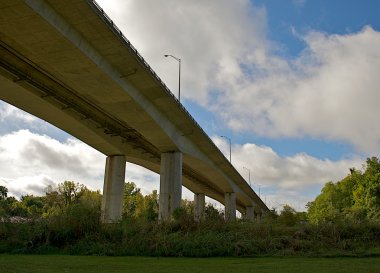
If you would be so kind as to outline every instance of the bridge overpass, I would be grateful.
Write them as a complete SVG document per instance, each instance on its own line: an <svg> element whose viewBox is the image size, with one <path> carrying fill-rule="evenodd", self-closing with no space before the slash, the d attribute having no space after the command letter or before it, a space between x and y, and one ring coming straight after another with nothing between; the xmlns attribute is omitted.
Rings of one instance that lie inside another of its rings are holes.
<svg viewBox="0 0 380 273"><path fill-rule="evenodd" d="M252 220L269 211L267 207L196 122L137 51L96 2L91 0L1 0L0 8L0 99L28 112L64 130L107 156L102 205L102 221L114 222L120 219L122 206L122 191L124 183L126 161L134 163L160 174L159 215L160 220L169 220L174 209L180 206L182 185L194 192L197 218L202 218L206 195L224 204L226 220L235 220L237 209L248 219Z"/></svg>

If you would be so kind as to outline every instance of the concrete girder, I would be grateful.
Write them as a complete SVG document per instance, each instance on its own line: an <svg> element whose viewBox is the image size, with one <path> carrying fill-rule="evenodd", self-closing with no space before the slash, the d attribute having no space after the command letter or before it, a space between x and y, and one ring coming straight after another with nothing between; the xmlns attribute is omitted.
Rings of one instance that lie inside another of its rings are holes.
<svg viewBox="0 0 380 273"><path fill-rule="evenodd" d="M89 115L74 107L62 105L63 113L76 118L77 122L94 131L100 137L90 136L82 139L98 150L103 150L105 154L127 154L127 160L159 172L160 154L163 152L181 150L187 165L183 170L191 170L189 180L193 181L194 171L198 174L196 183L188 185L194 191L205 189L206 194L224 204L224 192L236 192L236 208L243 212L252 200L256 200L260 207L267 209L260 199L249 187L244 180L191 117L173 97L159 78L117 28L91 0L87 1L70 0L63 2L56 0L15 1L11 2L17 13L11 13L6 5L1 16L4 20L0 24L0 41L10 42L11 48L25 55L26 59L59 82L73 90L82 98L111 116L117 121L125 122L138 132L154 147L154 152L139 145L128 145L129 139L122 136L130 130L110 130ZM59 107L60 102L53 96L43 99ZM19 85L23 85L24 78L17 78ZM186 159L188 154L199 162ZM74 135L80 139L81 134L78 130ZM137 157L130 157L133 152Z"/></svg>

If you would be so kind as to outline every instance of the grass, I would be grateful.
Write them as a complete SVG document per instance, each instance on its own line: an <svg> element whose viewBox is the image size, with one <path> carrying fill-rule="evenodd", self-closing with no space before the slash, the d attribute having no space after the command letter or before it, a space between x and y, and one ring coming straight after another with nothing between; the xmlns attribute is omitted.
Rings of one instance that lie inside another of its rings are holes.
<svg viewBox="0 0 380 273"><path fill-rule="evenodd" d="M90 272L103 273L125 272L130 273L134 272L143 273L149 272L160 273L172 273L170 272L183 273L187 272L195 273L199 272L218 273L237 273L241 272L248 273L295 273L299 272L306 273L380 273L380 257L352 258L347 257L325 258L307 258L301 257L279 258L266 257L256 258L159 258L137 257L78 256L58 255L10 255L2 254L0 257L0 272L5 273L53 273L58 272L77 273Z"/></svg>

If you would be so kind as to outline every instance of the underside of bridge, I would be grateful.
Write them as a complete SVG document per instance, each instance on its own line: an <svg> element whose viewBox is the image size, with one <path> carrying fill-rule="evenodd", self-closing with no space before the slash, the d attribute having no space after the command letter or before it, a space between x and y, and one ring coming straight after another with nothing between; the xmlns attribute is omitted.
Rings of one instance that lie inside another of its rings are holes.
<svg viewBox="0 0 380 273"><path fill-rule="evenodd" d="M204 196L208 196L226 205L226 215L233 215L235 208L251 219L253 215L269 212L267 207L204 132L130 43L94 1L74 0L61 1L57 0L6 0L0 2L0 99L28 112L62 129L108 156L103 194L102 217L105 222L117 221L120 217L119 206L120 183L124 184L125 161L137 164L160 174L160 217L164 220L170 218L170 214L180 203L182 184L194 193L197 206L196 218L201 219L204 205ZM233 220L234 216L227 216Z"/></svg>

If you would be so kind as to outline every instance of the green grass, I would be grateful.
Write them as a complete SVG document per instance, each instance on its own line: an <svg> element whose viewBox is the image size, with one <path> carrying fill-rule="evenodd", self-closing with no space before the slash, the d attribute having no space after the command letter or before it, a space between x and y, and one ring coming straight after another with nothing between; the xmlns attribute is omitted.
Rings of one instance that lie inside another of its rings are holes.
<svg viewBox="0 0 380 273"><path fill-rule="evenodd" d="M201 272L214 273L237 273L241 272L248 273L318 273L380 273L380 257L354 258L343 257L331 258L305 258L301 257L281 258L167 258L128 257L82 256L54 255L0 255L0 272L5 273L59 273L76 273L91 272L102 273L125 272L129 273L133 272L144 273L148 272L163 273L168 273L172 272L179 273L189 272L194 273Z"/></svg>

